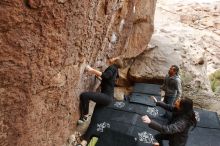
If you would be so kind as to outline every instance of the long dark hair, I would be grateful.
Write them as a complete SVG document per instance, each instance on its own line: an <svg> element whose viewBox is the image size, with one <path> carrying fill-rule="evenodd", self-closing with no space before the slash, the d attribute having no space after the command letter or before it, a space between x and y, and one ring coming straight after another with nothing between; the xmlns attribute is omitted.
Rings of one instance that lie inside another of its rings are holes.
<svg viewBox="0 0 220 146"><path fill-rule="evenodd" d="M193 101L190 99L186 97L180 100L180 111L184 116L190 120L191 124L195 127L197 123L197 122L194 110L193 109Z"/></svg>

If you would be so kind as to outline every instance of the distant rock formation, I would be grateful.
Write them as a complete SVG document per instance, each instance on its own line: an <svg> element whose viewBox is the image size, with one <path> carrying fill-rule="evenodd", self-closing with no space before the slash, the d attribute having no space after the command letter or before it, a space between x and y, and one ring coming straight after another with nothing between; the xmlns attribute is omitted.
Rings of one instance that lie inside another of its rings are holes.
<svg viewBox="0 0 220 146"><path fill-rule="evenodd" d="M52 1L48 0L0 0L0 62L1 66L0 73L0 93L1 97L0 108L0 133L1 145L37 146L42 145L50 146L54 145L58 146L62 145L74 129L79 115L78 112L79 95L82 91L92 89L92 80L93 78L84 73L84 68L87 63L95 67L103 67L107 56L113 57L121 55L126 58L137 56L146 48L153 32L154 15L156 0L56 0Z"/></svg>

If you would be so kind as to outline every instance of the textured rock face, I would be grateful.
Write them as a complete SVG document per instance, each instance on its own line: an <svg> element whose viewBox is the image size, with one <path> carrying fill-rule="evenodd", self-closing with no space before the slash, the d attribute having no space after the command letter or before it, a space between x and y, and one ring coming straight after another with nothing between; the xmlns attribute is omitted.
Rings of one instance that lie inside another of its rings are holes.
<svg viewBox="0 0 220 146"><path fill-rule="evenodd" d="M125 44L126 45L121 48L125 48L125 57L133 57L139 54L147 47L149 40L150 42L150 37L153 32L153 28L154 16L155 7L154 7L151 6L153 5L155 6L156 2L155 0L134 0L135 4L132 11L133 11L134 16L133 20L133 28L131 32L130 30L130 35L127 40Z"/></svg>
<svg viewBox="0 0 220 146"><path fill-rule="evenodd" d="M45 146L54 145L61 146L74 129L78 115L78 99L79 95L82 91L92 89L92 78L83 73L85 64L90 64L94 67L102 67L105 61L105 55L113 56L124 55L124 57L132 57L141 53L149 41L153 30L153 16L155 8L156 0L99 0L55 0L51 1L47 0L1 0L0 3L0 93L0 145L12 145L33 146L38 145Z"/></svg>
<svg viewBox="0 0 220 146"><path fill-rule="evenodd" d="M169 38L155 34L152 38L151 43L151 47L150 47L145 51L143 53L136 57L134 62L131 66L129 72L129 76L132 80L140 82L145 82L143 81L152 82L157 82L162 83L164 77L167 73L170 66L174 64L180 65L181 61L181 57L179 52L178 51L174 51L174 49L180 47L181 45L176 42L171 43Z"/></svg>

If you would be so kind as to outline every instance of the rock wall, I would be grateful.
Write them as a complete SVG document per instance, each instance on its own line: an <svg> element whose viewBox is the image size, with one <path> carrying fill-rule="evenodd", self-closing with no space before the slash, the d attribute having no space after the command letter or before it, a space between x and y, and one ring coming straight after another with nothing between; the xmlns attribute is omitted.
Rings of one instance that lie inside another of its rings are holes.
<svg viewBox="0 0 220 146"><path fill-rule="evenodd" d="M141 53L145 48L150 40L153 29L153 19L156 0L88 0L1 0L0 3L0 103L0 145L5 146L56 146L62 145L74 129L79 115L78 111L79 95L82 91L92 89L92 77L83 74L85 65L89 64L95 67L103 67L105 63L105 58L107 55L111 57L121 55L125 57L133 57Z"/></svg>

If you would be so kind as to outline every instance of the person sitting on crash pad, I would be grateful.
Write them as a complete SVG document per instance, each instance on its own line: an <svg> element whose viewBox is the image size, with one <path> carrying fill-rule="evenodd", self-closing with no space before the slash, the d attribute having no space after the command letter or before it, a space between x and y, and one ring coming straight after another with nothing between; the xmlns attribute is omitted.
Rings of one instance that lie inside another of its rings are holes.
<svg viewBox="0 0 220 146"><path fill-rule="evenodd" d="M149 127L156 130L160 132L160 134L155 135L155 139L158 141L160 146L163 146L162 140L169 140L169 146L185 146L187 141L188 136L188 132L191 126L196 126L197 122L193 108L193 102L191 99L187 98L183 98L176 100L175 104L173 105L166 104L163 102L157 102L157 100L153 95L152 97L156 103L157 106L160 106L166 110L171 111L172 113L172 117L169 123L167 124L160 124L153 120L152 120L146 115L142 117L142 121L145 123L149 124Z"/></svg>

